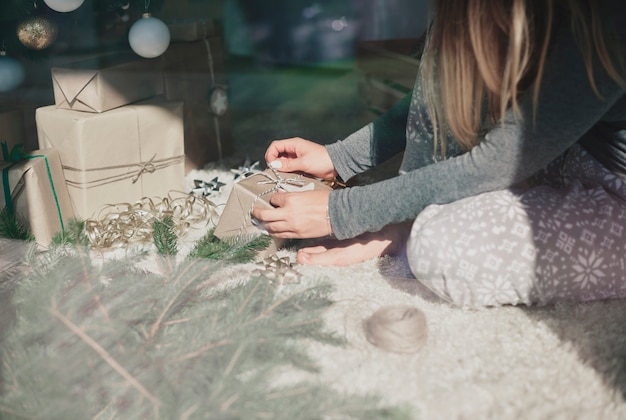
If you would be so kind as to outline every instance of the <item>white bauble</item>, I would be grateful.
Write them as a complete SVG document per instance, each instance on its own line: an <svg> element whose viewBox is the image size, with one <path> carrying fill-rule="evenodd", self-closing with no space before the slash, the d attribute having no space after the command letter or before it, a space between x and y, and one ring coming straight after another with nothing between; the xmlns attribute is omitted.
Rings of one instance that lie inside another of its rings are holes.
<svg viewBox="0 0 626 420"><path fill-rule="evenodd" d="M75 10L79 8L84 2L84 0L44 0L47 6L54 10L58 12L70 12Z"/></svg>
<svg viewBox="0 0 626 420"><path fill-rule="evenodd" d="M145 13L144 16L132 25L129 32L129 42L132 49L136 54L145 58L154 58L159 56L167 50L170 42L170 33L166 23Z"/></svg>
<svg viewBox="0 0 626 420"><path fill-rule="evenodd" d="M7 55L5 51L0 51L0 92L8 92L18 87L24 81L25 75L24 69L21 63L16 59Z"/></svg>

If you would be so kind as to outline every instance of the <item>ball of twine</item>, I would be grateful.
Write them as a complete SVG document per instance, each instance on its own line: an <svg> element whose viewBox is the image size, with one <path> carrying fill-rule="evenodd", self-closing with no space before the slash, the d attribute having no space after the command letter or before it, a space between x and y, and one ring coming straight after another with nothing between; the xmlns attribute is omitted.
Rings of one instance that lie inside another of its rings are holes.
<svg viewBox="0 0 626 420"><path fill-rule="evenodd" d="M427 327L426 318L423 312L416 307L403 305L391 306L380 308L374 314L364 321L364 328L366 337L368 341L377 347L383 350L396 353L413 353L419 351L426 341L427 337Z"/></svg>

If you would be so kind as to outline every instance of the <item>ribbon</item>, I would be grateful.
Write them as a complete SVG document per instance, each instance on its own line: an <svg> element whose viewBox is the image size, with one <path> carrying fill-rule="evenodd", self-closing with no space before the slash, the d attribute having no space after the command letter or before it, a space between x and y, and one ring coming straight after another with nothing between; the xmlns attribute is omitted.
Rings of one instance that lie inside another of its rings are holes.
<svg viewBox="0 0 626 420"><path fill-rule="evenodd" d="M296 186L301 187L305 185L308 181L304 179L302 175L298 175L294 177L284 177L277 171L273 168L270 167L273 177L266 172L262 172L254 175L265 179L257 181L257 185L271 185L271 187L263 191L255 196L248 210L241 208L243 219L237 238L240 239L245 233L247 227L251 224L261 230L261 232L266 233L263 228L262 224L252 217L252 212L258 200L262 198L263 196L277 192L281 188L283 189L288 186ZM247 180L253 180L250 176Z"/></svg>
<svg viewBox="0 0 626 420"><path fill-rule="evenodd" d="M185 236L193 225L202 222L209 223L217 216L216 205L205 198L183 193L180 197L172 197L172 191L167 197L158 200L145 197L134 203L123 203L105 206L99 213L97 218L85 220L85 231L91 245L97 248L118 248L136 244L150 242L153 237L153 221L168 216L172 217L176 233L179 237Z"/></svg>
<svg viewBox="0 0 626 420"><path fill-rule="evenodd" d="M193 194L199 194L206 197L210 195L213 192L219 192L222 187L226 185L226 184L219 181L218 177L214 177L211 181L205 181L198 179L194 179L194 187L191 192Z"/></svg>
<svg viewBox="0 0 626 420"><path fill-rule="evenodd" d="M144 162L140 163L139 166L140 167L138 171L132 179L132 183L134 184L137 182L144 172L153 173L156 171L156 167L153 162L156 156L156 154L152 156L152 157L149 161L144 163Z"/></svg>
<svg viewBox="0 0 626 420"><path fill-rule="evenodd" d="M303 275L294 269L295 264L291 262L289 257L280 257L275 254L257 263L257 267L252 274L258 276L264 276L272 281L275 280L279 281L279 285L283 285L289 283L299 283L302 276Z"/></svg>
<svg viewBox="0 0 626 420"><path fill-rule="evenodd" d="M136 183L144 173L153 173L161 169L183 162L184 155L160 159L156 159L156 154L150 160L143 162L136 163L93 168L82 169L63 165L62 167L65 171L80 172L89 172L109 170L138 168L137 170L102 178L96 180L81 182L66 179L66 185L78 188L88 188L97 187L125 180L130 179L132 183Z"/></svg>
<svg viewBox="0 0 626 420"><path fill-rule="evenodd" d="M60 206L49 163L47 156L43 155L30 155L24 152L23 145L15 145L9 153L7 142L2 142L0 145L3 157L3 161L12 163L2 171L2 180L6 207L9 214L13 215L14 211L13 200L12 200L8 176L9 174L9 170L14 167L17 163L27 160L39 158L43 158L46 166L46 171L50 184L62 232L65 232L63 218Z"/></svg>
<svg viewBox="0 0 626 420"><path fill-rule="evenodd" d="M239 166L239 168L235 169L234 168L230 170L234 175L234 181L241 177L242 178L246 178L257 173L261 173L262 171L259 161L256 161L252 163L247 156L242 166Z"/></svg>
<svg viewBox="0 0 626 420"><path fill-rule="evenodd" d="M307 183L300 174L295 177L287 178L289 177L283 177L280 172L279 172L272 167L268 165L274 176L274 179L265 172L259 174L267 178L266 180L256 182L259 184L275 184L272 188L263 194L263 195L271 192L275 192L282 188L286 190L286 186L290 185L302 187Z"/></svg>

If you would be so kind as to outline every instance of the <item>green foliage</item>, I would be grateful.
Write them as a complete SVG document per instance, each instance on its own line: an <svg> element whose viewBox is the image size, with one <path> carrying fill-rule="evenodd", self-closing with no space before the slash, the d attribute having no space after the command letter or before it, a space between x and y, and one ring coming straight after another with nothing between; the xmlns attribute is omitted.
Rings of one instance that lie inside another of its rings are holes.
<svg viewBox="0 0 626 420"><path fill-rule="evenodd" d="M254 238L243 238L235 240L222 240L214 236L214 229L210 229L207 234L196 243L189 255L190 259L199 258L214 260L218 260L231 263L243 263L253 260L257 252L268 247L271 240L269 236L265 235L261 235Z"/></svg>
<svg viewBox="0 0 626 420"><path fill-rule="evenodd" d="M52 239L52 243L57 245L61 245L65 244L70 245L85 246L89 246L89 239L85 234L84 225L84 221L74 219L69 221L65 227L65 231L56 233Z"/></svg>
<svg viewBox="0 0 626 420"><path fill-rule="evenodd" d="M137 259L131 258L95 264L85 249L66 246L53 248L50 255L39 255L31 262L32 268L19 282L10 302L16 317L11 328L5 331L0 352L3 386L0 390L0 418L64 419L93 418L215 418L224 419L407 418L407 413L399 409L380 408L377 397L343 396L322 385L305 382L276 382L276 374L287 370L316 372L316 366L306 350L305 342L313 340L330 345L344 345L343 340L325 327L321 314L332 304L329 284L292 285L278 293L266 278L259 276L237 281L228 281L223 274L225 262L208 259L189 258L162 276L136 269ZM232 249L224 251L227 256L239 253Z"/></svg>
<svg viewBox="0 0 626 420"><path fill-rule="evenodd" d="M21 219L10 213L6 207L0 210L0 238L34 241L34 238Z"/></svg>
<svg viewBox="0 0 626 420"><path fill-rule="evenodd" d="M170 257L175 256L178 252L178 244L174 221L171 216L167 216L160 220L158 219L153 222L153 239L159 255Z"/></svg>

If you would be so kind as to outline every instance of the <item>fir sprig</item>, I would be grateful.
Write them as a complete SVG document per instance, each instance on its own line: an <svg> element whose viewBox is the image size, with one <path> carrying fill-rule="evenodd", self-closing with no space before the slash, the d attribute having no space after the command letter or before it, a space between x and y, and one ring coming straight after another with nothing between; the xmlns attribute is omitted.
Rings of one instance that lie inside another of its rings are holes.
<svg viewBox="0 0 626 420"><path fill-rule="evenodd" d="M86 247L89 246L89 240L85 233L84 225L85 226L84 220L72 219L67 223L63 232L59 232L54 235L52 239L52 243L58 245L62 245L66 244Z"/></svg>
<svg viewBox="0 0 626 420"><path fill-rule="evenodd" d="M313 340L330 345L343 345L343 339L325 328L322 313L332 304L329 284L298 286L280 293L262 275L229 283L221 274L224 263L208 259L187 259L165 275L156 275L135 269L136 259L117 260L98 265L92 263L87 252L65 246L63 257L51 265L47 262L20 281L11 302L17 315L13 326L6 332L1 351L2 377L6 385L0 399L0 417L5 418L201 418L239 419L258 418L287 419L302 418L409 418L404 410L380 408L378 398L367 396L345 396L319 384L295 382L277 386L275 373L286 369L316 371L315 364L306 350L303 340ZM238 254L233 249L224 254Z"/></svg>
<svg viewBox="0 0 626 420"><path fill-rule="evenodd" d="M230 240L222 240L213 235L214 229L210 229L194 246L189 255L190 259L200 258L214 260L218 260L230 263L244 263L253 260L258 251L265 249L269 246L271 239L268 235L262 235L252 238L243 237Z"/></svg>
<svg viewBox="0 0 626 420"><path fill-rule="evenodd" d="M0 210L0 238L34 241L34 237L29 230L21 220L13 214L9 212L7 208L5 207Z"/></svg>
<svg viewBox="0 0 626 420"><path fill-rule="evenodd" d="M153 238L158 254L167 257L172 257L178 254L178 240L175 228L175 224L173 218L170 216L166 216L161 220L158 219L153 222Z"/></svg>

